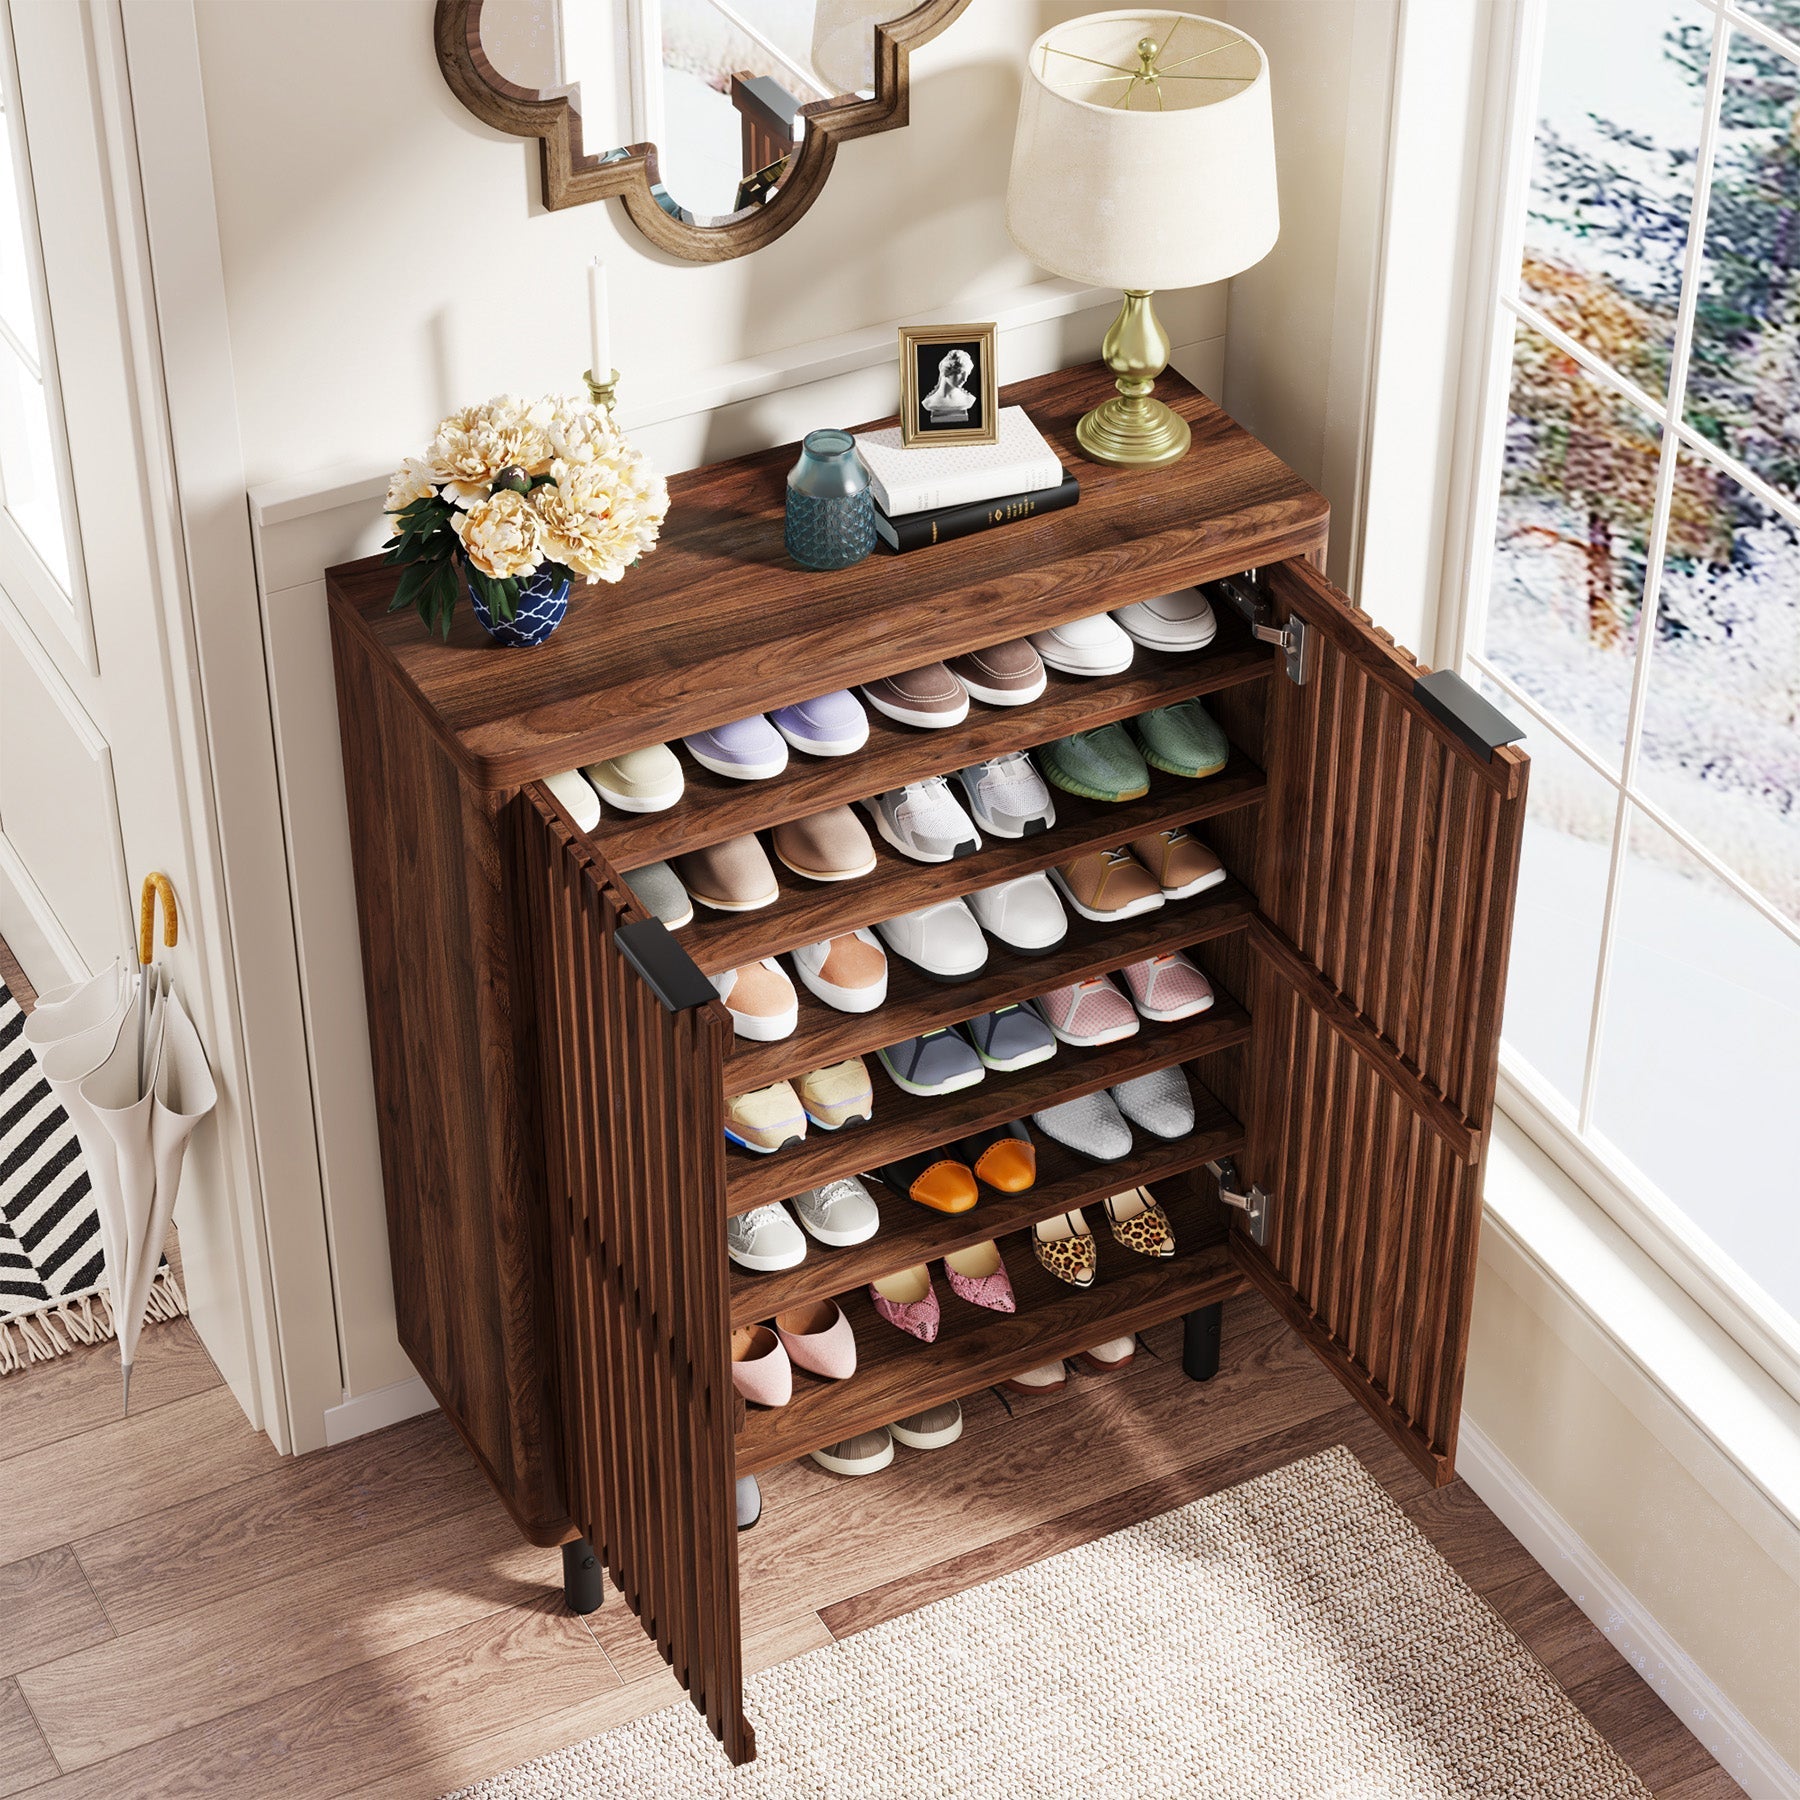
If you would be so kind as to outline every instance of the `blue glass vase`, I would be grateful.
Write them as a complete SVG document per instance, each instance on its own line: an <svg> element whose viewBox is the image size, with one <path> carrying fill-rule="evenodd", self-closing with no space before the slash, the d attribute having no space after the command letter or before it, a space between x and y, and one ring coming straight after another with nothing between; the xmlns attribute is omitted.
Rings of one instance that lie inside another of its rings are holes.
<svg viewBox="0 0 1800 1800"><path fill-rule="evenodd" d="M542 570L520 583L512 619L503 621L495 616L474 584L467 584L470 600L479 622L496 643L506 647L528 647L544 643L566 615L571 578Z"/></svg>
<svg viewBox="0 0 1800 1800"><path fill-rule="evenodd" d="M874 510L868 475L855 453L854 440L847 431L828 429L810 432L803 441L800 457L787 478L785 543L789 556L802 567L820 570L843 569L869 556L875 544Z"/></svg>

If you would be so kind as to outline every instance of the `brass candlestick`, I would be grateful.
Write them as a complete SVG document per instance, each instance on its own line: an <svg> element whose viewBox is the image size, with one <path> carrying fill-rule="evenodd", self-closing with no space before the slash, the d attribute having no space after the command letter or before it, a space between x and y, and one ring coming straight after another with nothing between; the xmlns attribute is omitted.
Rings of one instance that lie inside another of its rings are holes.
<svg viewBox="0 0 1800 1800"><path fill-rule="evenodd" d="M1177 460L1189 450L1191 434L1187 422L1152 394L1155 380L1167 366L1171 344L1154 312L1150 290L1126 290L1120 310L1103 340L1101 359L1116 374L1117 395L1086 414L1077 425L1077 440L1084 453L1098 461L1123 466L1155 466Z"/></svg>
<svg viewBox="0 0 1800 1800"><path fill-rule="evenodd" d="M584 378L591 402L598 407L604 409L610 418L614 413L616 405L616 390L620 373L615 369L609 371L608 379L603 382L596 380L594 372L590 369L584 372Z"/></svg>

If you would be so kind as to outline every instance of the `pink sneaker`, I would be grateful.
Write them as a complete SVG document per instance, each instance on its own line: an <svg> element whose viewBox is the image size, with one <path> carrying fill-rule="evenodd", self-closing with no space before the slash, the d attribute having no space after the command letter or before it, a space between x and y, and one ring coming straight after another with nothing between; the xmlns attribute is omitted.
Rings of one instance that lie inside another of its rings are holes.
<svg viewBox="0 0 1800 1800"><path fill-rule="evenodd" d="M944 1269L952 1290L965 1301L973 1305L1004 1313L1013 1313L1016 1309L1015 1296L997 1246L992 1240L949 1254L944 1259Z"/></svg>
<svg viewBox="0 0 1800 1800"><path fill-rule="evenodd" d="M1162 952L1128 966L1121 972L1134 1005L1142 1017L1159 1023L1189 1018L1212 1007L1215 993L1206 975L1179 951Z"/></svg>
<svg viewBox="0 0 1800 1800"><path fill-rule="evenodd" d="M1040 996L1033 1002L1058 1040L1073 1046L1095 1046L1110 1043L1136 1034L1139 1020L1127 998L1104 974L1088 977Z"/></svg>
<svg viewBox="0 0 1800 1800"><path fill-rule="evenodd" d="M899 1329L927 1343L936 1341L941 1316L938 1298L926 1265L921 1264L871 1283L870 1292L877 1313Z"/></svg>

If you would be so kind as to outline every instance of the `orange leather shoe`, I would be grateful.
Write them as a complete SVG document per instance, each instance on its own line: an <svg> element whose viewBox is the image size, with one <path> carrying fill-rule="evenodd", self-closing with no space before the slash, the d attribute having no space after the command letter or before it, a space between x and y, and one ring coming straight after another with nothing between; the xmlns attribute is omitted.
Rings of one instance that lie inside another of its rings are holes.
<svg viewBox="0 0 1800 1800"><path fill-rule="evenodd" d="M1000 1192L1015 1193L1026 1191L1034 1185L1036 1176L1035 1148L1023 1122L1012 1122L983 1131L961 1141L956 1147L956 1153L962 1162L972 1168L979 1179Z"/></svg>
<svg viewBox="0 0 1800 1800"><path fill-rule="evenodd" d="M882 1167L878 1176L892 1191L906 1195L918 1203L947 1214L962 1213L974 1207L979 1197L979 1187L973 1172L964 1164L941 1152L928 1152Z"/></svg>

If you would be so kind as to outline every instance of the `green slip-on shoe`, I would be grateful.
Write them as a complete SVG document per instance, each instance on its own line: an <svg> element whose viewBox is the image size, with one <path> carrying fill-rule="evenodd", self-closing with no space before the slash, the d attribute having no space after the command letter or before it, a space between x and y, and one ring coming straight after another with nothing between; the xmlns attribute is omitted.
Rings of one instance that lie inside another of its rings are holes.
<svg viewBox="0 0 1800 1800"><path fill-rule="evenodd" d="M1114 723L1093 730L1078 732L1043 745L1033 755L1047 782L1071 794L1102 802L1117 803L1140 797L1149 791L1149 773L1142 756L1122 726Z"/></svg>
<svg viewBox="0 0 1800 1800"><path fill-rule="evenodd" d="M1195 698L1145 713L1131 722L1145 761L1158 770L1186 778L1202 778L1219 772L1226 764L1230 748L1225 732Z"/></svg>

